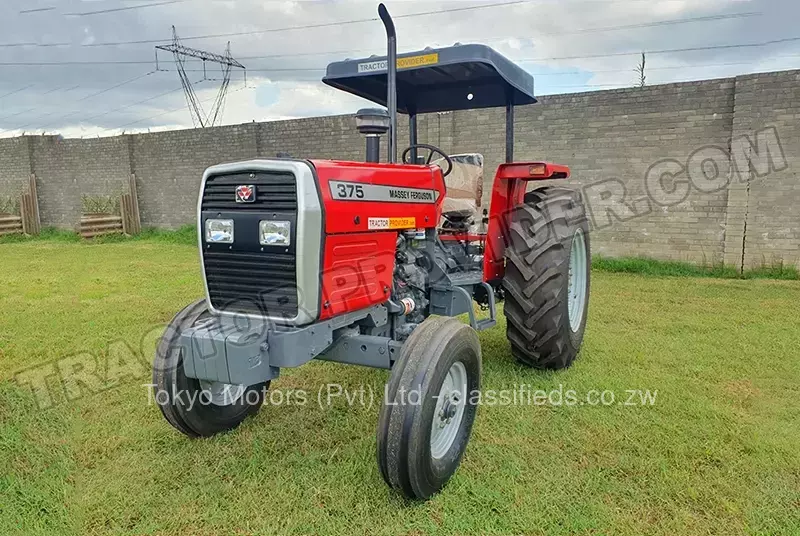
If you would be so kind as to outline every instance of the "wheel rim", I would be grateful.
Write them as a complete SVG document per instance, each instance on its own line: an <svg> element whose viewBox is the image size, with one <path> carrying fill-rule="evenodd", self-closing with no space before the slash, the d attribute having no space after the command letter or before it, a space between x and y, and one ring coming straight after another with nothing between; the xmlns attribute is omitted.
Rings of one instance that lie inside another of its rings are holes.
<svg viewBox="0 0 800 536"><path fill-rule="evenodd" d="M430 441L431 454L434 459L441 459L446 455L455 441L462 423L467 400L467 371L463 363L456 361L450 368L443 382L436 400L436 406L433 418Z"/></svg>
<svg viewBox="0 0 800 536"><path fill-rule="evenodd" d="M233 404L240 399L246 388L244 385L229 384L221 382L214 382L203 380L199 380L201 388L206 394L211 403L218 406L228 406Z"/></svg>
<svg viewBox="0 0 800 536"><path fill-rule="evenodd" d="M586 284L588 272L587 259L584 234L582 229L577 229L573 236L570 253L568 285L568 312L570 327L573 332L578 332L582 322L586 299Z"/></svg>

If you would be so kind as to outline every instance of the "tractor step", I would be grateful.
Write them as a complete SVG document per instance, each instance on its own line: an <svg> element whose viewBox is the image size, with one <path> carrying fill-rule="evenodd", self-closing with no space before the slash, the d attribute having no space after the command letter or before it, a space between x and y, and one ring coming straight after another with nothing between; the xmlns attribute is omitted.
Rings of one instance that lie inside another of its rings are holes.
<svg viewBox="0 0 800 536"><path fill-rule="evenodd" d="M487 294L489 311L489 318L479 320L475 322L473 327L478 331L482 331L496 326L497 322L496 317L497 315L495 297L493 288L487 282L481 282L480 284L485 290Z"/></svg>
<svg viewBox="0 0 800 536"><path fill-rule="evenodd" d="M496 319L492 318L480 320L476 322L475 330L482 331L494 327L497 323Z"/></svg>

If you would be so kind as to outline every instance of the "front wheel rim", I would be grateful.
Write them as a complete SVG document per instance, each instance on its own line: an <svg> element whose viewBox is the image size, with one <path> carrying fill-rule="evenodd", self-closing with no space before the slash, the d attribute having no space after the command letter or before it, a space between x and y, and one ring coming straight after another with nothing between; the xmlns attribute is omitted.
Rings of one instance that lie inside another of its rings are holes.
<svg viewBox="0 0 800 536"><path fill-rule="evenodd" d="M442 459L454 444L462 423L467 402L467 373L465 365L458 360L450 368L443 382L436 400L436 405L432 423L430 440L431 456L435 459Z"/></svg>
<svg viewBox="0 0 800 536"><path fill-rule="evenodd" d="M588 273L588 266L584 232L579 227L573 236L571 245L569 263L568 290L567 302L568 304L568 314L571 332L578 332L582 323L586 300L586 285Z"/></svg>
<svg viewBox="0 0 800 536"><path fill-rule="evenodd" d="M246 388L244 385L230 384L212 381L199 380L201 388L204 394L204 398L208 401L217 406L229 406L237 402L242 396Z"/></svg>

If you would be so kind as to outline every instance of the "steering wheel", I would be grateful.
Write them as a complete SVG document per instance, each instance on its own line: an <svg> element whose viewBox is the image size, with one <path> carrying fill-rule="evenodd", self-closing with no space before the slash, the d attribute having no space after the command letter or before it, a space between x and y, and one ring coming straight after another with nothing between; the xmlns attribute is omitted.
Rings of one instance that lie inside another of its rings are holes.
<svg viewBox="0 0 800 536"><path fill-rule="evenodd" d="M401 156L402 162L406 164L418 164L418 162L411 162L411 152L416 149L424 149L429 151L428 156L424 163L426 165L430 165L434 155L439 154L444 159L447 164L447 169L443 171L443 177L445 177L451 173L453 166L452 160L440 149L434 146L426 144L416 144L410 146L404 150Z"/></svg>

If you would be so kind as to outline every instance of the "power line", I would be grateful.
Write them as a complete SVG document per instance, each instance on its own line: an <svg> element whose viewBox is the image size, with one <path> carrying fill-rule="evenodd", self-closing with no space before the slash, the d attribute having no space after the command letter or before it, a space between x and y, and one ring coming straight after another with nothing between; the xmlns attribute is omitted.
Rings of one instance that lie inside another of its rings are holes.
<svg viewBox="0 0 800 536"><path fill-rule="evenodd" d="M15 117L37 109L36 107L12 114L6 115L2 117L0 117L0 120L3 120Z"/></svg>
<svg viewBox="0 0 800 536"><path fill-rule="evenodd" d="M160 6L184 2L186 0L168 0L166 1L153 3L140 5L130 6L100 10L76 13L64 13L64 16L86 16L110 13L123 11L134 10L158 6Z"/></svg>
<svg viewBox="0 0 800 536"><path fill-rule="evenodd" d="M179 91L183 91L183 85L181 87L167 91L140 101L127 105L104 112L84 119L84 121L87 121L95 119L136 106L143 104ZM197 82L198 83L202 82L202 80Z"/></svg>
<svg viewBox="0 0 800 536"><path fill-rule="evenodd" d="M42 12L55 10L56 8L53 6L50 7L38 8L22 10L17 13L21 14L28 14Z"/></svg>
<svg viewBox="0 0 800 536"><path fill-rule="evenodd" d="M153 60L145 61L141 60L133 61L117 61L102 60L98 61L68 61L46 62L0 62L0 66L68 66L91 65L133 65L152 64Z"/></svg>
<svg viewBox="0 0 800 536"><path fill-rule="evenodd" d="M554 76L573 75L622 73L629 72L634 72L636 69L618 69L596 70L549 72L530 72L531 75L539 77L544 76ZM714 67L725 66L733 66L750 65L754 62L734 62L712 63L689 65L681 65L657 67L648 67L646 71L667 70ZM774 58L790 57L788 56L775 56Z"/></svg>
<svg viewBox="0 0 800 536"><path fill-rule="evenodd" d="M157 71L151 71L133 78L123 82L97 92L86 96L76 102L81 102L108 92L123 86L134 82L151 75Z"/></svg>
<svg viewBox="0 0 800 536"><path fill-rule="evenodd" d="M764 15L762 12L746 12L740 13L695 17L691 18L677 19L613 26L561 31L562 30L556 30L549 32L540 33L540 35L570 35L590 33L599 33L603 32L656 27L701 22L709 22L723 20L746 18Z"/></svg>
<svg viewBox="0 0 800 536"><path fill-rule="evenodd" d="M0 99L2 99L19 93L34 86L34 84L31 84L16 90L10 92L3 95L0 95Z"/></svg>
<svg viewBox="0 0 800 536"><path fill-rule="evenodd" d="M173 113L178 112L186 108L183 106L178 108L177 108L164 112L145 118L140 119L120 126L111 130L118 130L123 128L159 117ZM243 90L247 88L247 86L244 86L230 92L231 93L236 93ZM200 101L204 103L213 100L213 98L209 98L202 101Z"/></svg>
<svg viewBox="0 0 800 536"><path fill-rule="evenodd" d="M601 70L585 70L557 71L543 72L529 71L529 74L536 77L551 76L580 75L588 75L633 72L635 69L605 69ZM648 67L648 71L667 70L674 70L700 68L728 66L734 66L751 65L754 61L746 62L732 62L710 63L687 65L678 65L658 67ZM249 69L248 72L272 72L275 70L269 69ZM771 59L777 59L793 57L797 57L797 55L781 55L771 57ZM313 72L324 72L326 69L314 69ZM203 72L199 70L187 70L187 72Z"/></svg>
<svg viewBox="0 0 800 536"><path fill-rule="evenodd" d="M76 104L90 98L118 88L150 75L154 72L150 72L110 87L95 93L86 96L72 102ZM53 115L59 111L57 110L35 118L24 125L13 128L0 130L0 133L12 130L20 130L29 126L34 122ZM78 114L84 110L77 110L59 117L54 121L60 121ZM71 91L80 87L78 84L65 90L64 93ZM51 122L43 127L45 128L53 124L55 122ZM44 94L51 93L56 90L52 90ZM27 110L23 113L34 110L34 109Z"/></svg>
<svg viewBox="0 0 800 536"><path fill-rule="evenodd" d="M556 30L549 32L538 33L537 35L550 35L554 36L587 33L595 33L662 26L675 25L700 22L709 22L721 20L753 17L762 15L761 11L699 17L680 19L614 26L578 29L569 31ZM372 52L374 48L369 48L319 52L276 54L253 56L242 56L242 60L277 58L321 56L340 54L350 54L354 52ZM506 41L510 39L533 39L529 36L523 37L506 36L499 37L481 37L464 39L467 41L479 41L483 42Z"/></svg>
<svg viewBox="0 0 800 536"><path fill-rule="evenodd" d="M771 40L759 43L743 43L656 50L643 50L648 54L656 54L677 53L740 48L758 48L777 44L800 41L800 36ZM151 60L98 60L94 61L71 61L49 62L0 62L0 66L65 66L98 65L139 65L152 64ZM642 50L637 51L584 55L531 58L523 58L514 60L520 62L547 61L579 59L587 59L637 55L641 54ZM242 57L241 60L256 59L281 58L302 55L300 54L288 54L284 55L269 55ZM278 69L269 69L275 71L311 71L324 70L326 67L315 67L313 68ZM331 54L343 53L347 51L333 51L319 54ZM307 55L315 55L319 53L309 53Z"/></svg>
<svg viewBox="0 0 800 536"><path fill-rule="evenodd" d="M673 53L677 53L740 48L755 48L789 42L800 41L800 36L793 37L767 41L760 43L751 43L739 44L719 45L673 49L649 50L645 49L644 52L649 55ZM517 59L514 61L521 62L548 61L580 59L589 59L636 55L640 55L643 51L639 50L637 51L587 55L583 56L542 57L538 58L527 58Z"/></svg>
<svg viewBox="0 0 800 536"><path fill-rule="evenodd" d="M539 32L538 35L570 35L586 33L600 33L605 32L703 22L710 22L724 20L746 18L762 15L761 11L706 16L603 27L578 29L574 30L556 30L548 32ZM334 23L325 23L243 32L195 36L181 39L190 40L239 36L304 29L313 29L325 27L376 21L377 17L367 19L359 19ZM415 13L400 15L394 18L414 17L440 13L444 13L518 4L529 3L521 0L506 3L464 7L445 10ZM254 59L272 57L288 57L322 55L342 53L346 54L356 51L368 51L373 49L352 49L345 51L339 51L259 56L241 59ZM104 43L94 43L82 45L88 47L113 46L129 44L142 44L163 43L165 40L140 40L135 41ZM15 47L38 46L44 47L63 46L69 46L69 43L57 43L41 44L25 42L0 44L0 47ZM509 35L498 38L489 38L489 40L496 39L510 39Z"/></svg>
<svg viewBox="0 0 800 536"><path fill-rule="evenodd" d="M235 32L184 37L184 41L252 35L310 29L317 29L327 27L341 27L339 26L379 21L379 17L370 17L368 18L293 26L241 32ZM500 7L530 3L530 0L514 0L506 2L463 7L396 15L393 19L398 19L440 14ZM164 43L165 39L155 40L141 40L85 44L81 46L91 47L112 46L134 44L147 44Z"/></svg>

